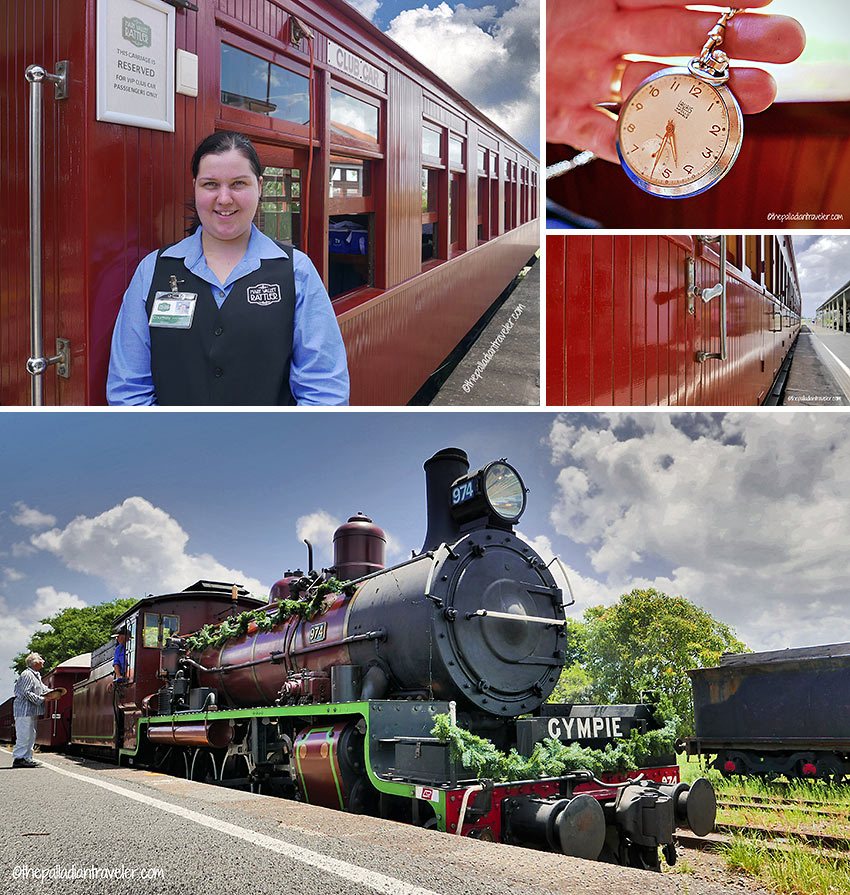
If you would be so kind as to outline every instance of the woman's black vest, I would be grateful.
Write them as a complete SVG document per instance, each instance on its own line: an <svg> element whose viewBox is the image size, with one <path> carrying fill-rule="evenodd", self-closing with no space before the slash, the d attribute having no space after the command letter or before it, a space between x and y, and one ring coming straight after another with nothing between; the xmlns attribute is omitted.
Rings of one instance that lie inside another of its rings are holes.
<svg viewBox="0 0 850 895"><path fill-rule="evenodd" d="M160 250L146 304L146 313L150 320L155 294L170 291L170 276L176 276L179 291L198 294L191 327L184 329L150 326L151 369L157 405L295 405L289 385L294 325L295 294L292 246L282 246L288 257L264 259L257 270L237 280L220 309L213 297L212 286L189 271L181 258L163 257Z"/></svg>

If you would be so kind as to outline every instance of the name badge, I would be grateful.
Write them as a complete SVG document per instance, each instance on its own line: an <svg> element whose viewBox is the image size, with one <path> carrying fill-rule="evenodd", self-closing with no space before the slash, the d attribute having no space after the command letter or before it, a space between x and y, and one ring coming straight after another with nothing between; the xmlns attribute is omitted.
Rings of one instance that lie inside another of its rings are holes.
<svg viewBox="0 0 850 895"><path fill-rule="evenodd" d="M196 306L197 294L181 292L160 291L156 293L149 321L150 327L179 328L190 328L192 324Z"/></svg>

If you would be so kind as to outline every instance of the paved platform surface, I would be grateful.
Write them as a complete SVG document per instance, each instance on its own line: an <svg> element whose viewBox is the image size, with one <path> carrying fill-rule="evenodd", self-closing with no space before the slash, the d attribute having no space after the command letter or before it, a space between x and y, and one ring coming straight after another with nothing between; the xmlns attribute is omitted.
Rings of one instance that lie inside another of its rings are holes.
<svg viewBox="0 0 850 895"><path fill-rule="evenodd" d="M540 259L520 279L518 284L431 402L431 406L538 406L540 402Z"/></svg>
<svg viewBox="0 0 850 895"><path fill-rule="evenodd" d="M843 334L812 324L802 326L796 345L783 397L783 406L850 406L850 334Z"/></svg>
<svg viewBox="0 0 850 895"><path fill-rule="evenodd" d="M4 834L0 839L0 873L4 875L2 891L11 895L22 893L135 893L186 893L200 895L242 892L257 895L303 892L318 895L519 895L729 895L742 890L680 876L655 874L448 835L381 820L337 812L274 798L190 782L150 771L117 767L51 753L37 756L44 766L33 770L11 769L11 751L0 747L0 790L3 796ZM87 872L90 878L61 878ZM747 895L768 895L750 888Z"/></svg>
<svg viewBox="0 0 850 895"><path fill-rule="evenodd" d="M850 404L850 377L844 372L826 347L826 341L834 342L832 335L822 328L804 324L801 328L794 351L782 401L784 407L840 407ZM850 335L844 337L850 350Z"/></svg>

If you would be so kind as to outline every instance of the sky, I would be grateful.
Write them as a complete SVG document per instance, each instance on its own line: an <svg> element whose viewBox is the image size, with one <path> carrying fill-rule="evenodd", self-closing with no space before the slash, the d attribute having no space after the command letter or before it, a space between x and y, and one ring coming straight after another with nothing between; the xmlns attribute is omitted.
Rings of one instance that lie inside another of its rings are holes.
<svg viewBox="0 0 850 895"><path fill-rule="evenodd" d="M14 675L8 666L44 618L65 607L180 590L201 578L241 583L259 597L287 570L306 565L305 537L313 542L317 567L331 565L333 529L356 512L365 512L388 533L388 563L401 561L422 546L425 530L423 461L448 445L467 450L473 469L505 457L520 473L529 489L527 510L516 529L548 560L557 553L569 570L577 604L566 611L575 619L589 606L610 603L633 588L653 586L670 595L682 594L731 626L751 649L769 649L850 641L850 589L845 547L850 539L850 451L844 414L827 411L707 414L657 412L560 414L528 410L515 412L197 412L0 412L0 631L0 702L12 691Z"/></svg>
<svg viewBox="0 0 850 895"><path fill-rule="evenodd" d="M539 158L540 61L539 56L540 0L471 0L467 3L432 1L416 6L405 0L349 0L350 4Z"/></svg>
<svg viewBox="0 0 850 895"><path fill-rule="evenodd" d="M812 317L819 306L850 280L850 237L835 235L814 235L812 236L794 236L793 241L802 297L802 317Z"/></svg>

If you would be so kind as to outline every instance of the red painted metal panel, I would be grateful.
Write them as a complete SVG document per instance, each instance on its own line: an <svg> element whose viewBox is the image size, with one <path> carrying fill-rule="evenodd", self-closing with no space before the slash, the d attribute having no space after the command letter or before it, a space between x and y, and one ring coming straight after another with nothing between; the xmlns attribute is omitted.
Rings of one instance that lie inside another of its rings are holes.
<svg viewBox="0 0 850 895"><path fill-rule="evenodd" d="M592 271L592 257L593 241L585 238L568 238L566 242L566 275L565 296L571 296L565 301L566 363L565 380L566 404L592 404L592 331L591 326L593 278Z"/></svg>
<svg viewBox="0 0 850 895"><path fill-rule="evenodd" d="M694 283L703 289L715 285L720 277L718 251L687 236L551 236L547 237L547 343L548 403L562 405L749 405L761 403L792 344L800 324L772 333L773 308L783 306L746 272L727 264L727 361L713 359L697 363L698 351L720 352L720 302L695 300L693 314L688 311L686 258L694 258ZM562 277L558 258L567 257Z"/></svg>
<svg viewBox="0 0 850 895"><path fill-rule="evenodd" d="M551 361L547 369L547 405L566 405L565 376L566 363L565 348L566 344L565 331L565 314L563 302L555 302L547 318L546 339L546 355ZM557 237L548 236L546 242L546 280L550 295L563 295L565 287L565 258L567 241Z"/></svg>

